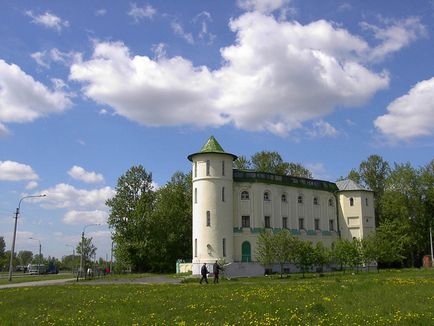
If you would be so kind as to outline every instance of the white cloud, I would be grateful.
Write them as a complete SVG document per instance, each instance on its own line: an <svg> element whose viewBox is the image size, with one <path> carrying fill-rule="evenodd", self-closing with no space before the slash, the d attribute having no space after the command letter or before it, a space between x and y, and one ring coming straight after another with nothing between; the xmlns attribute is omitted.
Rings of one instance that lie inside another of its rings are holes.
<svg viewBox="0 0 434 326"><path fill-rule="evenodd" d="M131 3L130 6L130 10L128 13L129 16L133 17L134 21L137 23L142 19L147 18L151 19L157 12L151 5L147 4L142 7L138 7L136 3Z"/></svg>
<svg viewBox="0 0 434 326"><path fill-rule="evenodd" d="M272 13L273 11L284 8L289 6L290 0L237 0L237 5L242 9L250 11L257 11L266 14Z"/></svg>
<svg viewBox="0 0 434 326"><path fill-rule="evenodd" d="M96 224L106 224L107 222L108 212L99 210L87 211L80 211L72 210L67 212L62 220L66 224L82 224L82 225L91 223Z"/></svg>
<svg viewBox="0 0 434 326"><path fill-rule="evenodd" d="M383 60L388 55L399 50L404 47L409 45L412 42L427 35L426 27L420 23L420 19L416 17L412 17L400 20L383 20L383 24L387 25L383 28L364 22L360 24L362 28L373 32L376 39L380 41L380 44L374 48L370 52L368 56L369 59L375 61Z"/></svg>
<svg viewBox="0 0 434 326"><path fill-rule="evenodd" d="M11 181L34 180L38 180L39 178L37 174L34 171L31 166L12 161L0 161L0 180L5 181Z"/></svg>
<svg viewBox="0 0 434 326"><path fill-rule="evenodd" d="M317 163L310 163L306 164L306 168L311 171L314 178L316 179L327 180L331 180L331 178L326 169L323 163L319 162L315 162Z"/></svg>
<svg viewBox="0 0 434 326"><path fill-rule="evenodd" d="M433 78L419 82L406 94L396 99L388 105L387 109L388 113L377 118L374 122L375 125L383 134L392 139L403 140L410 140L419 137L434 135L434 76Z"/></svg>
<svg viewBox="0 0 434 326"><path fill-rule="evenodd" d="M98 16L105 16L107 14L107 10L105 9L99 9L95 11L95 15Z"/></svg>
<svg viewBox="0 0 434 326"><path fill-rule="evenodd" d="M46 86L39 82L34 80L31 76L22 71L17 65L7 63L0 59L0 123L17 122L19 123L30 122L42 116L52 113L59 113L65 110L71 103L68 94L57 90L53 91L49 90Z"/></svg>
<svg viewBox="0 0 434 326"><path fill-rule="evenodd" d="M64 208L76 210L81 209L91 209L104 210L106 209L105 202L107 199L111 198L115 195L115 191L108 186L103 188L90 190L82 189L78 189L68 184L61 183L51 188L39 191L47 195L44 199L38 199L43 203L42 206L49 209L60 208Z"/></svg>
<svg viewBox="0 0 434 326"><path fill-rule="evenodd" d="M10 132L9 131L5 125L3 125L0 121L0 137L4 137L8 135L9 135Z"/></svg>
<svg viewBox="0 0 434 326"><path fill-rule="evenodd" d="M209 45L212 44L216 36L210 32L209 33L208 23L212 22L212 18L210 13L206 11L202 11L202 12L195 16L193 20L194 24L200 24L201 27L198 36L198 38Z"/></svg>
<svg viewBox="0 0 434 326"><path fill-rule="evenodd" d="M190 33L185 32L181 24L175 21L174 20L171 24L172 29L176 35L180 36L181 37L187 41L187 43L192 44L194 44L194 39L192 34Z"/></svg>
<svg viewBox="0 0 434 326"><path fill-rule="evenodd" d="M308 130L307 133L310 137L314 138L321 137L336 137L339 133L331 124L325 121L321 120L317 121L312 124L312 129Z"/></svg>
<svg viewBox="0 0 434 326"><path fill-rule="evenodd" d="M111 106L117 114L147 126L193 125L201 127L210 126L221 126L230 123L241 129L257 131L267 131L282 135L302 126L304 122L324 117L338 107L353 107L362 105L378 91L388 87L389 78L386 72L374 72L364 65L366 56L372 50L367 42L343 29L322 20L303 25L296 22L283 22L257 12L249 12L230 22L230 28L236 35L236 44L220 49L224 65L213 71L204 66L196 67L189 61L181 57L159 57L152 59L146 56L132 55L123 43L96 43L92 59L77 62L71 66L70 78L83 83L83 91L86 96L101 104Z"/></svg>
<svg viewBox="0 0 434 326"><path fill-rule="evenodd" d="M34 181L30 181L26 186L25 189L30 190L34 189L38 187L38 182Z"/></svg>
<svg viewBox="0 0 434 326"><path fill-rule="evenodd" d="M38 65L45 68L49 68L50 67L49 63L45 61L46 53L46 51L42 51L44 52L36 52L31 54L31 57L35 60Z"/></svg>
<svg viewBox="0 0 434 326"><path fill-rule="evenodd" d="M33 23L44 26L44 27L54 29L58 31L59 32L65 27L69 27L69 22L65 20L63 20L59 17L55 15L48 12L43 13L45 14L38 15L34 15L32 11L31 12L30 10L25 12L25 14L33 19L32 22Z"/></svg>
<svg viewBox="0 0 434 326"><path fill-rule="evenodd" d="M68 172L69 175L73 178L82 181L86 183L99 183L104 182L104 178L103 175L95 172L90 172L79 166L74 165Z"/></svg>

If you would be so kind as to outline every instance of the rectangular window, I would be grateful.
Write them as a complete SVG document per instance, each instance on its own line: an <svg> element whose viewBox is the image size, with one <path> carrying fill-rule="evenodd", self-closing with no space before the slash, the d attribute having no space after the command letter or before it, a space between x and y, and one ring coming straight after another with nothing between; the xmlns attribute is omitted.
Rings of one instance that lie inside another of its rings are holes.
<svg viewBox="0 0 434 326"><path fill-rule="evenodd" d="M211 226L211 220L210 211L207 211L206 214L206 226L209 227Z"/></svg>
<svg viewBox="0 0 434 326"><path fill-rule="evenodd" d="M198 161L194 162L194 177L197 177L197 162Z"/></svg>
<svg viewBox="0 0 434 326"><path fill-rule="evenodd" d="M334 220L329 220L329 231L334 231Z"/></svg>
<svg viewBox="0 0 434 326"><path fill-rule="evenodd" d="M270 216L264 216L264 222L265 228L270 228L271 226L271 221Z"/></svg>
<svg viewBox="0 0 434 326"><path fill-rule="evenodd" d="M298 223L299 221L299 230L303 230L304 228L304 220L303 218L299 218Z"/></svg>
<svg viewBox="0 0 434 326"><path fill-rule="evenodd" d="M314 223L315 230L320 230L320 219L316 219L315 218Z"/></svg>
<svg viewBox="0 0 434 326"><path fill-rule="evenodd" d="M206 163L206 175L209 176L210 176L210 160L207 160Z"/></svg>
<svg viewBox="0 0 434 326"><path fill-rule="evenodd" d="M223 257L226 257L226 239L224 238L223 237L222 241Z"/></svg>
<svg viewBox="0 0 434 326"><path fill-rule="evenodd" d="M282 217L282 228L288 229L286 228L288 228L287 221L287 217Z"/></svg>
<svg viewBox="0 0 434 326"><path fill-rule="evenodd" d="M197 257L197 239L195 239L194 244L194 256Z"/></svg>
<svg viewBox="0 0 434 326"><path fill-rule="evenodd" d="M222 161L222 176L225 176L225 161Z"/></svg>
<svg viewBox="0 0 434 326"><path fill-rule="evenodd" d="M368 205L368 198L365 198L365 203L367 207Z"/></svg>
<svg viewBox="0 0 434 326"><path fill-rule="evenodd" d="M242 216L242 227L245 228L250 227L250 216Z"/></svg>
<svg viewBox="0 0 434 326"><path fill-rule="evenodd" d="M221 197L222 195L222 200L224 203L225 199L225 187L222 187L222 192Z"/></svg>
<svg viewBox="0 0 434 326"><path fill-rule="evenodd" d="M194 203L197 203L197 188L195 188L194 191Z"/></svg>

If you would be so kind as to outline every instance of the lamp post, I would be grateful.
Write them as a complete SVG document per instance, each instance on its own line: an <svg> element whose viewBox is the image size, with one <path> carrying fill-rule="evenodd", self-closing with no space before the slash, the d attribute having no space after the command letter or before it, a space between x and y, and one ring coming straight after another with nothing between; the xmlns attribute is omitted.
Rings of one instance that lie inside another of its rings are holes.
<svg viewBox="0 0 434 326"><path fill-rule="evenodd" d="M37 195L25 196L20 199L18 206L15 213L15 220L13 236L13 240L12 244L10 261L9 272L9 282L13 281L12 280L13 261L15 246L16 237L17 221L18 217L20 213L20 207L21 203L24 199L31 198L44 197L47 195L45 194L40 194L42 195Z"/></svg>
<svg viewBox="0 0 434 326"><path fill-rule="evenodd" d="M87 224L89 225L85 225L82 232L81 241L81 247L80 264L80 270L78 274L77 272L77 280L78 282L80 272L81 273L83 273L83 265L84 251L84 247L85 231L87 227L94 226L100 226L100 224Z"/></svg>
<svg viewBox="0 0 434 326"><path fill-rule="evenodd" d="M40 270L42 263L41 247L41 241L38 239L37 238L29 237L29 239L36 240L39 242L39 260L38 258L39 262L38 269L38 274L40 274Z"/></svg>

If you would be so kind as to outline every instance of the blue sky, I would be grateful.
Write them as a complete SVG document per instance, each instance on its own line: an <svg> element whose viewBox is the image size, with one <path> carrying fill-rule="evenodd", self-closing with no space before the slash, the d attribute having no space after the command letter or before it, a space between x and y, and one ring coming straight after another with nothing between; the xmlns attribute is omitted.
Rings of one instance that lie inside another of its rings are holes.
<svg viewBox="0 0 434 326"><path fill-rule="evenodd" d="M164 185L176 170L187 172L190 168L186 155L198 150L210 135L214 135L227 152L249 156L260 150L277 150L286 161L299 162L311 169L316 178L334 181L372 154L378 154L390 162L409 162L416 167L424 165L434 158L434 90L433 1L391 1L238 0L240 1L3 1L0 5L0 234L4 236L9 250L13 228L13 213L21 196L47 193L47 198L23 201L18 227L16 250L38 250L38 242L29 238L41 240L43 254L59 257L72 252L70 245L77 245L84 226L93 223L104 224L85 229L98 248L97 255L105 258L110 252L110 233L106 224L107 210L103 202L113 196L117 178L133 165L141 164L152 173L156 186Z"/></svg>

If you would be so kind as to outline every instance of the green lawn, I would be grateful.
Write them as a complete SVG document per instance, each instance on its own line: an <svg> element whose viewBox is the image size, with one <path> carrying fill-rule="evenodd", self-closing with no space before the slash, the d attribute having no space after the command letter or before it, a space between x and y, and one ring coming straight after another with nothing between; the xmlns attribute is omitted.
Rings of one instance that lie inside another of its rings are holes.
<svg viewBox="0 0 434 326"><path fill-rule="evenodd" d="M1 276L0 281L0 285L5 284L16 283L20 283L36 281L44 280L59 279L63 279L74 278L75 275L71 273L48 274L46 275L30 275L23 273L13 273L11 282L8 281L8 273L4 273L0 275Z"/></svg>
<svg viewBox="0 0 434 326"><path fill-rule="evenodd" d="M222 325L226 324L253 325L385 325L434 325L434 269L431 270L412 270L348 274L329 274L324 277L309 277L305 279L298 276L283 279L263 277L225 281L218 285L210 284L201 286L197 283L141 285L126 284L104 285L73 284L62 286L8 289L0 290L0 325L24 324L29 325L155 325Z"/></svg>

